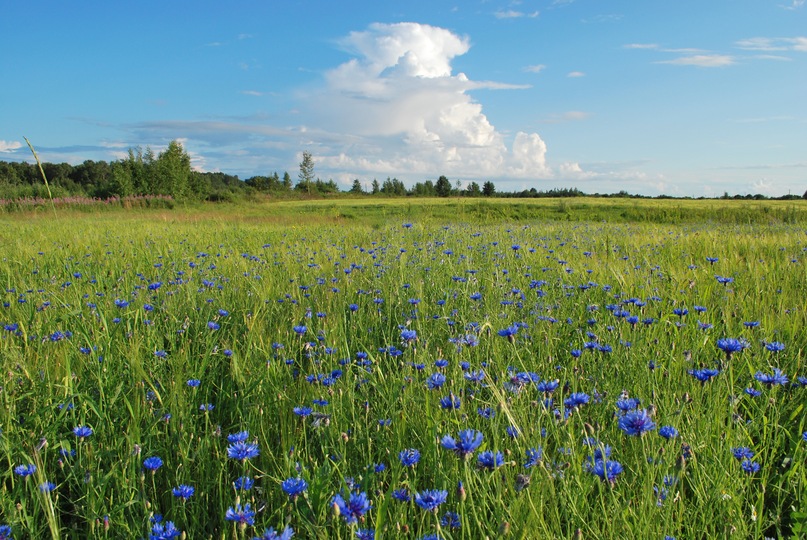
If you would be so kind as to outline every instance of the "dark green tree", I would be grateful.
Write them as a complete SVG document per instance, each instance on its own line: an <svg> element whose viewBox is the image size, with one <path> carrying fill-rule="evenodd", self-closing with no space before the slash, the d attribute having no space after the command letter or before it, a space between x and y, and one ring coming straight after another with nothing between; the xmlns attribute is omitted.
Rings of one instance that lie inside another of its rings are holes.
<svg viewBox="0 0 807 540"><path fill-rule="evenodd" d="M486 181L483 185L482 190L482 194L487 197L490 197L494 195L496 191L495 186L492 181Z"/></svg>
<svg viewBox="0 0 807 540"><path fill-rule="evenodd" d="M169 195L176 199L183 199L191 195L190 190L191 163L189 155L178 140L172 140L164 151L159 154L155 163L154 178L154 187L153 194Z"/></svg>
<svg viewBox="0 0 807 540"><path fill-rule="evenodd" d="M452 191L452 187L450 182L446 177L441 175L435 184L435 191L438 197L449 197Z"/></svg>
<svg viewBox="0 0 807 540"><path fill-rule="evenodd" d="M356 178L353 182L352 186L349 192L355 194L363 194L364 192L363 186L358 178Z"/></svg>
<svg viewBox="0 0 807 540"><path fill-rule="evenodd" d="M379 182L375 178L372 183L372 189L371 193L374 195L379 193L380 191L380 187Z"/></svg>
<svg viewBox="0 0 807 540"><path fill-rule="evenodd" d="M302 155L302 160L299 166L300 170L298 176L299 182L297 188L304 190L309 194L311 194L312 188L312 184L314 180L314 162L312 154L305 150Z"/></svg>

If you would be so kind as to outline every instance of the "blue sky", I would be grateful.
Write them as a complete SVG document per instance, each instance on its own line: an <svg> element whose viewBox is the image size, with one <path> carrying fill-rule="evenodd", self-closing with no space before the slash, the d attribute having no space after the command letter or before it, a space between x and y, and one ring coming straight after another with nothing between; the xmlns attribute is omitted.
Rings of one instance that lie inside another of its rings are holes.
<svg viewBox="0 0 807 540"><path fill-rule="evenodd" d="M804 0L643 0L446 1L440 0L398 2L311 0L293 1L53 2L4 0L0 5L0 43L4 78L0 88L0 161L32 160L22 137L27 135L45 161L118 160L130 147L149 146L157 152L173 139L182 140L196 169L249 176L287 171L296 179L302 151L312 152L317 176L348 186L355 177L366 183L395 176L409 185L445 174L453 182L494 181L499 190L578 188L584 191L709 196L728 193L801 194L807 189L807 7Z"/></svg>

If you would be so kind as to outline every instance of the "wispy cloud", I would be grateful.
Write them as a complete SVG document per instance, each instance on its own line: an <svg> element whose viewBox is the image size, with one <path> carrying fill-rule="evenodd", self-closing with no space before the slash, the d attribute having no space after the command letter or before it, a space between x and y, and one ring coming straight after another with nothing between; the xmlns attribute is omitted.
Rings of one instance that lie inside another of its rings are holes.
<svg viewBox="0 0 807 540"><path fill-rule="evenodd" d="M528 13L523 12L514 10L500 10L493 13L497 19L502 19L525 18L535 18L539 16L540 12L536 11Z"/></svg>
<svg viewBox="0 0 807 540"><path fill-rule="evenodd" d="M657 44L651 43L633 43L629 44L623 45L623 48L628 49L651 50L660 48Z"/></svg>
<svg viewBox="0 0 807 540"><path fill-rule="evenodd" d="M589 18L585 18L581 20L582 23L587 24L607 23L619 21L623 18L623 14L600 14Z"/></svg>
<svg viewBox="0 0 807 540"><path fill-rule="evenodd" d="M691 66L708 68L723 67L735 64L736 62L733 56L719 54L703 54L695 55L685 56L669 60L661 61L656 63Z"/></svg>
<svg viewBox="0 0 807 540"><path fill-rule="evenodd" d="M573 121L581 121L591 117L591 113L583 111L567 111L559 114L553 114L541 121L541 123L548 124L554 124Z"/></svg>
<svg viewBox="0 0 807 540"><path fill-rule="evenodd" d="M567 73L567 77L572 78L577 78L584 77L586 73L579 71L574 71Z"/></svg>
<svg viewBox="0 0 807 540"><path fill-rule="evenodd" d="M802 8L805 4L805 0L792 0L791 4L781 5L780 7L784 9L790 10L794 10Z"/></svg>
<svg viewBox="0 0 807 540"><path fill-rule="evenodd" d="M546 65L542 64L537 64L535 65L530 65L525 67L523 71L534 73L539 73L546 69Z"/></svg>
<svg viewBox="0 0 807 540"><path fill-rule="evenodd" d="M22 143L18 141L10 141L0 140L0 152L12 152L22 147Z"/></svg>
<svg viewBox="0 0 807 540"><path fill-rule="evenodd" d="M734 44L739 48L745 50L770 52L779 51L790 51L807 52L807 37L779 38L759 37L755 37L738 41Z"/></svg>
<svg viewBox="0 0 807 540"><path fill-rule="evenodd" d="M242 93L240 94L251 96L260 97L265 95L265 93L263 92L252 90L244 90L239 92Z"/></svg>

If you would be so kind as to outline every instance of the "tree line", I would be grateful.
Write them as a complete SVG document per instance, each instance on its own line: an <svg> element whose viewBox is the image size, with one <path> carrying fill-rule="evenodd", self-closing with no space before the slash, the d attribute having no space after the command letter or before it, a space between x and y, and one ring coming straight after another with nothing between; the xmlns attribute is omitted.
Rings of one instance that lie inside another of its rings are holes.
<svg viewBox="0 0 807 540"><path fill-rule="evenodd" d="M459 180L454 183L441 174L436 181L428 180L417 182L409 189L397 178L388 178L380 182L374 178L367 188L357 177L346 192L342 192L333 180L324 181L315 176L313 156L304 151L296 183L288 172L253 176L242 181L238 176L219 172L201 172L192 170L190 157L180 142L175 140L157 155L150 149L130 148L125 158L112 162L87 160L78 165L42 162L42 168L48 180L53 197L83 196L104 199L137 195L163 195L179 200L233 201L265 194L278 197L327 196L346 193L356 196L471 197L512 197L525 198L590 196L628 198L650 198L622 191L611 194L587 194L575 188L558 188L547 190L528 189L520 191L500 192L491 180L480 184L474 181L464 186ZM0 162L0 199L48 197L47 191L37 165L23 162ZM731 198L726 192L722 198L747 199L767 199L764 195L736 195ZM798 195L787 195L778 199L798 199ZM662 195L657 198L673 198ZM807 191L802 197L807 199Z"/></svg>

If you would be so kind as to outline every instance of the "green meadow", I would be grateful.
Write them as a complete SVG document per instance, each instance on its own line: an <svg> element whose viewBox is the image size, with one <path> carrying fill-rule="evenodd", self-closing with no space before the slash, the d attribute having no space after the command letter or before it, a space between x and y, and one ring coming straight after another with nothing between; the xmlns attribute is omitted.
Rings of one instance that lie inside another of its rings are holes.
<svg viewBox="0 0 807 540"><path fill-rule="evenodd" d="M498 538L798 538L807 533L807 333L807 201L576 199L363 199L357 198L123 209L85 205L35 208L0 215L0 402L0 538L348 538L457 539Z"/></svg>

